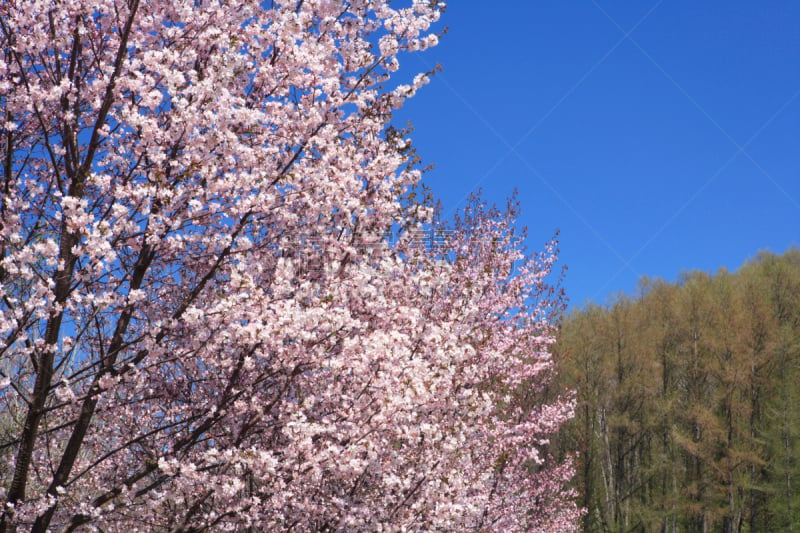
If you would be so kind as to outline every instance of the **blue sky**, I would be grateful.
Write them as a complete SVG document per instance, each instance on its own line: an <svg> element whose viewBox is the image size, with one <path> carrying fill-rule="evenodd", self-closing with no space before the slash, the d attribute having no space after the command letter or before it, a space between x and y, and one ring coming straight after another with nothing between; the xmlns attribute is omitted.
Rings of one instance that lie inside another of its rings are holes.
<svg viewBox="0 0 800 533"><path fill-rule="evenodd" d="M436 166L425 178L449 214L462 205L464 197L480 186L488 200L501 204L516 187L523 208L520 224L529 227L529 248L538 249L556 230L560 230L561 262L569 267L565 284L572 306L591 300L603 303L617 291L632 292L641 275L674 280L683 269L735 269L764 248L779 253L800 242L800 3L791 1L689 0L516 0L496 4L475 0L452 0L439 26L449 28L439 46L419 57L406 57L403 70L425 70L438 63L444 68L395 118L399 124L409 120L415 126L414 142L423 160Z"/></svg>

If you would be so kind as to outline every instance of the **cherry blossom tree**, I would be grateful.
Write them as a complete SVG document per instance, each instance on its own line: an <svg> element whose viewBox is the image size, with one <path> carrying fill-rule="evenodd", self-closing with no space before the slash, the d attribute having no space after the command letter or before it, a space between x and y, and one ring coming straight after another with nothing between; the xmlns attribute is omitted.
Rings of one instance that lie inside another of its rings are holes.
<svg viewBox="0 0 800 533"><path fill-rule="evenodd" d="M513 227L514 207L502 213L475 202L431 243L418 237L431 231L433 209L415 196L421 178L406 133L389 128L391 113L428 81L424 73L405 85L392 82L402 56L437 44L431 28L444 6L435 0L414 0L399 8L384 0L290 0L226 2L206 0L3 0L0 4L0 188L0 455L0 531L571 531L579 515L567 488L572 466L547 459L547 439L572 412L569 400L548 404L529 400L548 382L553 319L562 298L545 280L554 263L554 244L526 260Z"/></svg>

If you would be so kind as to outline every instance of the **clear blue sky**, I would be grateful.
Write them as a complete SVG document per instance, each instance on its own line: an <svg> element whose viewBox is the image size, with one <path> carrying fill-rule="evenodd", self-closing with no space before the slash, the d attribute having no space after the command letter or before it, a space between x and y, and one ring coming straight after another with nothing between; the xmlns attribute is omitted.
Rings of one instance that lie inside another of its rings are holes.
<svg viewBox="0 0 800 533"><path fill-rule="evenodd" d="M496 3L474 0L452 0L441 24L450 28L438 47L419 57L406 57L404 69L423 70L438 63L444 68L404 109L395 122L412 121L415 143L425 162L436 166L425 178L443 204L446 215L454 211L469 192L481 186L488 199L499 204L517 187L523 211L520 224L530 228L529 248L538 250L557 228L561 231L561 262L569 266L565 286L573 306L589 300L604 302L616 291L632 292L640 275L674 280L682 269L714 271L721 266L734 269L763 249L781 252L800 241L800 2L763 0L629 0L517 0Z"/></svg>

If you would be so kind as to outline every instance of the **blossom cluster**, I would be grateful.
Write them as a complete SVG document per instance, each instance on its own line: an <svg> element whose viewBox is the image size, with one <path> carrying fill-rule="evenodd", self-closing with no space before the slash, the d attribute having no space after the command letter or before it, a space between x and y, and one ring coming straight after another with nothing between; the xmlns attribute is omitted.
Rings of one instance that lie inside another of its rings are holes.
<svg viewBox="0 0 800 533"><path fill-rule="evenodd" d="M501 213L476 203L451 224L431 234L432 208L410 194L421 180L406 133L389 128L390 114L429 80L426 73L392 87L401 58L437 44L432 29L444 7L440 1L414 0L405 8L385 0L244 0L234 8L219 0L38 1L0 3L0 106L3 110L0 224L0 421L2 437L0 532L92 529L106 531L486 531L567 531L579 517L567 486L571 467L547 459L547 439L572 412L568 399L545 405L531 400L546 384L552 364L548 350L561 297L546 281L554 260L554 244L526 260L513 227L514 209Z"/></svg>

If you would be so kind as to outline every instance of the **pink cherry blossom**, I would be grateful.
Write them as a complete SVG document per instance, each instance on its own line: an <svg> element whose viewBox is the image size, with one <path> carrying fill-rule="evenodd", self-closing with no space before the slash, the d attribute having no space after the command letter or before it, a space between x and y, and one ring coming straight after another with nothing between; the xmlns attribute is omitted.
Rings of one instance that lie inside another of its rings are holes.
<svg viewBox="0 0 800 533"><path fill-rule="evenodd" d="M433 209L410 194L421 184L407 132L390 128L391 112L429 81L425 73L399 83L394 74L408 53L437 45L431 29L443 10L440 1L415 0L398 7L386 0L246 0L233 4L209 0L7 1L0 3L0 157L0 384L2 444L0 531L571 531L581 517L569 488L572 466L547 456L547 440L572 413L569 398L547 405L535 399L549 380L553 319L562 307L561 295L547 281L555 259L555 242L530 259L521 254L522 237L513 231L514 207L502 213L475 202L431 245L414 237L432 229Z"/></svg>

